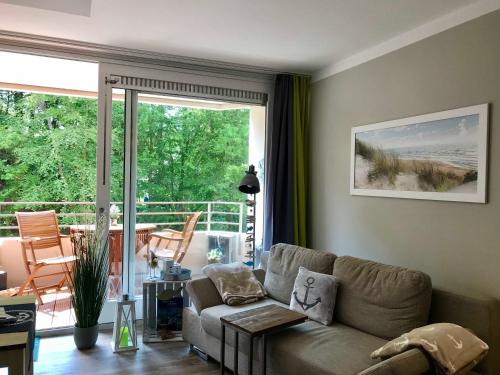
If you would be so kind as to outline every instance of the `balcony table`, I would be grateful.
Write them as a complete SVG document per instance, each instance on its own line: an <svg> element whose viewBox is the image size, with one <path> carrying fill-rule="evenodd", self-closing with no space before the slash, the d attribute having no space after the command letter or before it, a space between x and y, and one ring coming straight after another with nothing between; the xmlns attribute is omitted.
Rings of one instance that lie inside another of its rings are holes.
<svg viewBox="0 0 500 375"><path fill-rule="evenodd" d="M119 265L121 261L122 257L123 229L123 224L109 225L110 249L110 268L112 265L112 272L115 276L122 274ZM149 235L158 227L154 224L146 224L136 223L136 242L135 253L137 254L149 241ZM83 233L87 230L90 231L95 231L95 225L70 225L70 234Z"/></svg>

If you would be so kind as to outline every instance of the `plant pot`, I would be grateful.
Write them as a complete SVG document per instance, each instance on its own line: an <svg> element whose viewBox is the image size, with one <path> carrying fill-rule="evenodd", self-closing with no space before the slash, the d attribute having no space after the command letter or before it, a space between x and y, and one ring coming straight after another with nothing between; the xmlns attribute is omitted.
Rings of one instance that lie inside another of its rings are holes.
<svg viewBox="0 0 500 375"><path fill-rule="evenodd" d="M76 347L80 350L85 350L94 347L97 341L99 325L97 325L90 327L80 328L75 325L74 330L74 340Z"/></svg>

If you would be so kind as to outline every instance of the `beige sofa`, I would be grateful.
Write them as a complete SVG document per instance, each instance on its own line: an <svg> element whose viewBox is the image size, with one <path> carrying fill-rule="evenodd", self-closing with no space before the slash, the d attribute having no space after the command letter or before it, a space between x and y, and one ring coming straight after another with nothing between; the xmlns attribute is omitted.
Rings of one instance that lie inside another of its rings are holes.
<svg viewBox="0 0 500 375"><path fill-rule="evenodd" d="M333 324L328 327L312 321L287 329L268 338L267 363L267 373L288 375L299 374L321 375L380 374L412 375L433 373L433 363L421 350L413 349L384 361L370 359L370 353L391 339L415 327L436 322L452 322L471 329L491 347L487 357L470 372L465 370L461 373L500 375L500 300L472 298L432 288L429 277L423 273L349 257L337 257L330 253L282 244L277 244L271 250L268 261L264 258L263 269L255 270L256 277L265 285L269 295L266 299L249 305L234 307L224 305L212 282L207 277L191 281L186 286L193 303L191 307L183 309L183 337L190 344L216 360L220 359L221 316L269 304L276 304L287 307L299 265L315 271L336 275L340 284L337 296ZM248 349L248 340L240 335L239 350L239 373L246 374L246 364ZM230 330L226 335L226 366L232 370L234 337ZM254 347L254 374L260 369L261 354L260 341Z"/></svg>

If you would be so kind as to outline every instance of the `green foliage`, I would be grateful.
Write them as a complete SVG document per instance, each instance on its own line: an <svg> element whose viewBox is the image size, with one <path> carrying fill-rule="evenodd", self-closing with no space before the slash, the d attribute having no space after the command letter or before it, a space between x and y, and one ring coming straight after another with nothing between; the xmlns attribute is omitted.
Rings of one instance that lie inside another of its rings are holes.
<svg viewBox="0 0 500 375"><path fill-rule="evenodd" d="M33 95L11 92L1 92L0 97L0 128L1 132L0 143L0 199L32 201L86 201L95 199L95 173L96 117L97 113L95 100L45 95Z"/></svg>
<svg viewBox="0 0 500 375"><path fill-rule="evenodd" d="M93 99L4 91L0 91L0 201L95 201L96 181L96 137L97 101ZM140 103L138 107L138 123L137 194L140 199L147 191L151 201L241 201L245 198L236 188L247 163L249 110L216 111ZM113 125L112 138L111 201L123 201L124 103L116 100L113 104L112 121ZM89 211L89 207L67 206L57 210L61 212ZM18 209L42 209L48 206L13 206L11 211ZM70 223L70 218L64 218L63 223ZM3 225L16 225L6 220ZM194 210L198 207L185 207Z"/></svg>
<svg viewBox="0 0 500 375"><path fill-rule="evenodd" d="M108 238L104 223L103 216L98 222L95 231L87 229L83 235L76 235L74 238L74 254L77 258L74 265L72 275L73 292L71 296L71 300L75 315L76 326L80 328L85 328L92 327L96 325L107 296L108 277L109 271Z"/></svg>
<svg viewBox="0 0 500 375"><path fill-rule="evenodd" d="M137 165L138 193L141 197L147 191L152 201L180 201L193 200L210 201L214 200L237 201L243 199L236 187L248 160L248 130L249 114L247 110L220 111L164 106L140 103L138 111L138 160Z"/></svg>

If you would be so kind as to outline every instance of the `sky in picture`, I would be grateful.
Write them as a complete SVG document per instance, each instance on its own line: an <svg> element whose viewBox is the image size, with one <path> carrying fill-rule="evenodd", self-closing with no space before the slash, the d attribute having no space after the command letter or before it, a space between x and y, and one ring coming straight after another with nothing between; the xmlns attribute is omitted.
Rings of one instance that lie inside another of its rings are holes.
<svg viewBox="0 0 500 375"><path fill-rule="evenodd" d="M475 144L478 140L479 114L470 115L447 119L406 125L357 133L356 138L375 147L386 149L406 148L420 146L460 144L461 145Z"/></svg>

